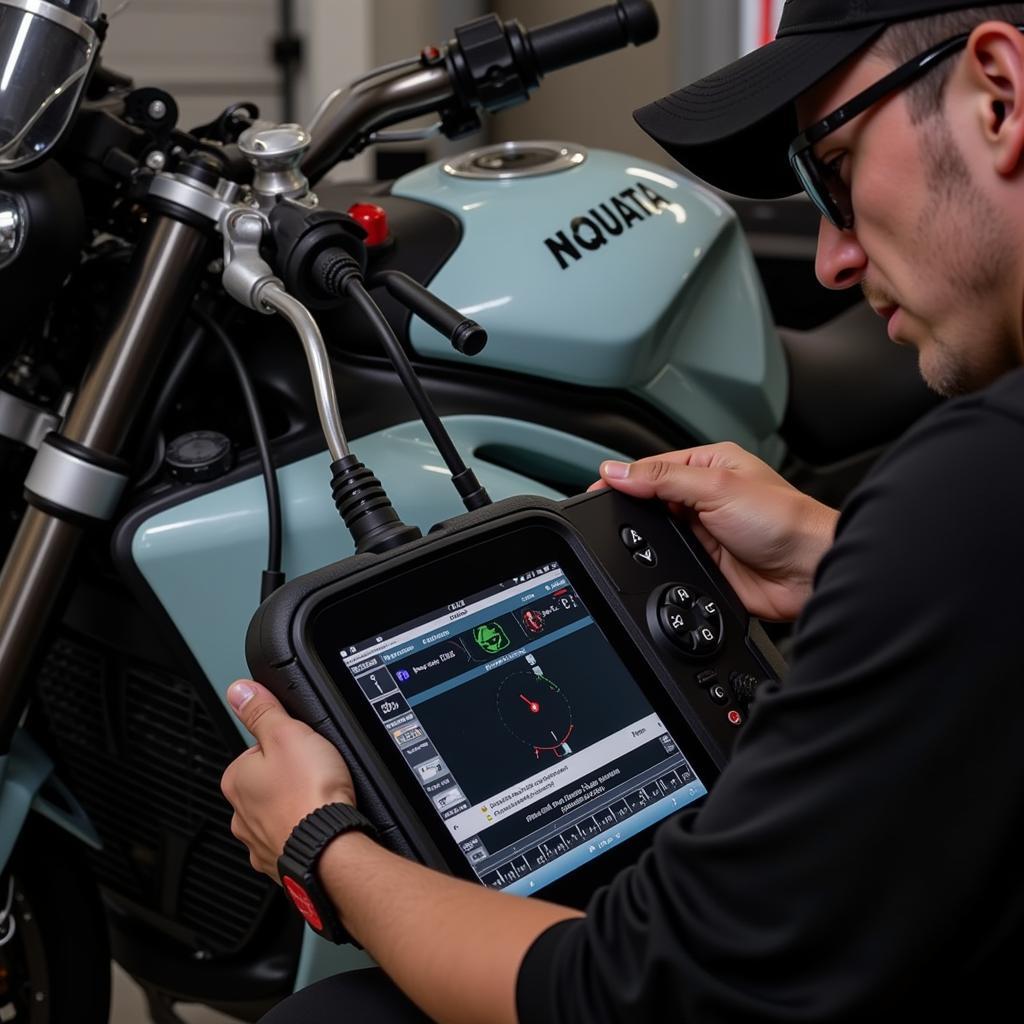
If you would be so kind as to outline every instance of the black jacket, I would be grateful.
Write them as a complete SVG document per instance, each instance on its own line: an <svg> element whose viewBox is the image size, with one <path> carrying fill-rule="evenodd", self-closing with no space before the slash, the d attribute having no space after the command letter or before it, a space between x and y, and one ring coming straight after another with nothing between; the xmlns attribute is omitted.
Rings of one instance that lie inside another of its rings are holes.
<svg viewBox="0 0 1024 1024"><path fill-rule="evenodd" d="M1021 881L1024 763L1024 372L1016 370L980 394L949 402L918 423L878 465L848 502L797 631L793 670L785 683L760 693L734 754L703 807L665 822L642 860L593 897L586 919L556 926L537 939L520 968L517 998L523 1024L620 1021L789 1022L869 1021L883 1010L981 1021L1002 996L1016 1003L1016 954L1024 945L1024 885Z"/></svg>

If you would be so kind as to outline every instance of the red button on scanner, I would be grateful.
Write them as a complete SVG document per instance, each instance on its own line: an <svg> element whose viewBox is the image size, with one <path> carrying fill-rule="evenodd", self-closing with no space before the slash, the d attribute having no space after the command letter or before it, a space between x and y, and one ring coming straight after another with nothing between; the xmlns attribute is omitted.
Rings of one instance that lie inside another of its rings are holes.
<svg viewBox="0 0 1024 1024"><path fill-rule="evenodd" d="M366 245L370 247L380 245L388 239L390 231L386 211L378 205L370 203L355 203L346 211L367 232Z"/></svg>
<svg viewBox="0 0 1024 1024"><path fill-rule="evenodd" d="M740 712L736 710L730 710L727 714L728 721L735 726L739 726L742 722L742 718Z"/></svg>

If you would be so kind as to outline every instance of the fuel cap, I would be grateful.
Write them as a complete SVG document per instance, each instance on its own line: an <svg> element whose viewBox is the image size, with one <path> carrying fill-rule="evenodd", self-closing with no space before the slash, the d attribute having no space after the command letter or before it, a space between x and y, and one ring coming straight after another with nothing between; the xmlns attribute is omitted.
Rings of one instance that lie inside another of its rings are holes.
<svg viewBox="0 0 1024 1024"><path fill-rule="evenodd" d="M506 180L550 174L568 171L582 164L587 159L587 152L583 147L569 143L546 141L514 141L492 145L471 151L442 165L445 173L455 177L482 180Z"/></svg>
<svg viewBox="0 0 1024 1024"><path fill-rule="evenodd" d="M181 435L168 444L165 456L165 464L173 477L186 483L197 483L217 478L230 470L234 462L234 452L230 439L221 433L207 430L198 430Z"/></svg>

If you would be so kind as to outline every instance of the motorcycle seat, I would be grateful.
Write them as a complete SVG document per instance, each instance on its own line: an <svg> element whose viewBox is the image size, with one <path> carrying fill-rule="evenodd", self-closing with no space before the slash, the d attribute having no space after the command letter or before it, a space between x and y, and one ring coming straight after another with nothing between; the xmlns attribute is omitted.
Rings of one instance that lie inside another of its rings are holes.
<svg viewBox="0 0 1024 1024"><path fill-rule="evenodd" d="M793 455L815 466L829 465L890 443L942 399L926 387L918 370L916 349L894 344L888 337L884 321L875 314L867 303L862 301L821 326L810 330L779 329L789 368L790 387L788 403L780 433Z"/></svg>

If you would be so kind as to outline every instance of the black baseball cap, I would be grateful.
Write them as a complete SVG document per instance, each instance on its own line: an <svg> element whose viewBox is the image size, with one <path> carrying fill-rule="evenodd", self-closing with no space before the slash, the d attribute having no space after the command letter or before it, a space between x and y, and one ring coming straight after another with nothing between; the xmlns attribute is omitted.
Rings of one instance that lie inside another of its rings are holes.
<svg viewBox="0 0 1024 1024"><path fill-rule="evenodd" d="M986 6L983 2L966 3L962 0L786 0L776 39L713 74L633 112L637 123L688 170L722 190L751 198L782 198L802 190L788 163L788 146L799 132L793 100L879 36L890 24L956 9Z"/></svg>

